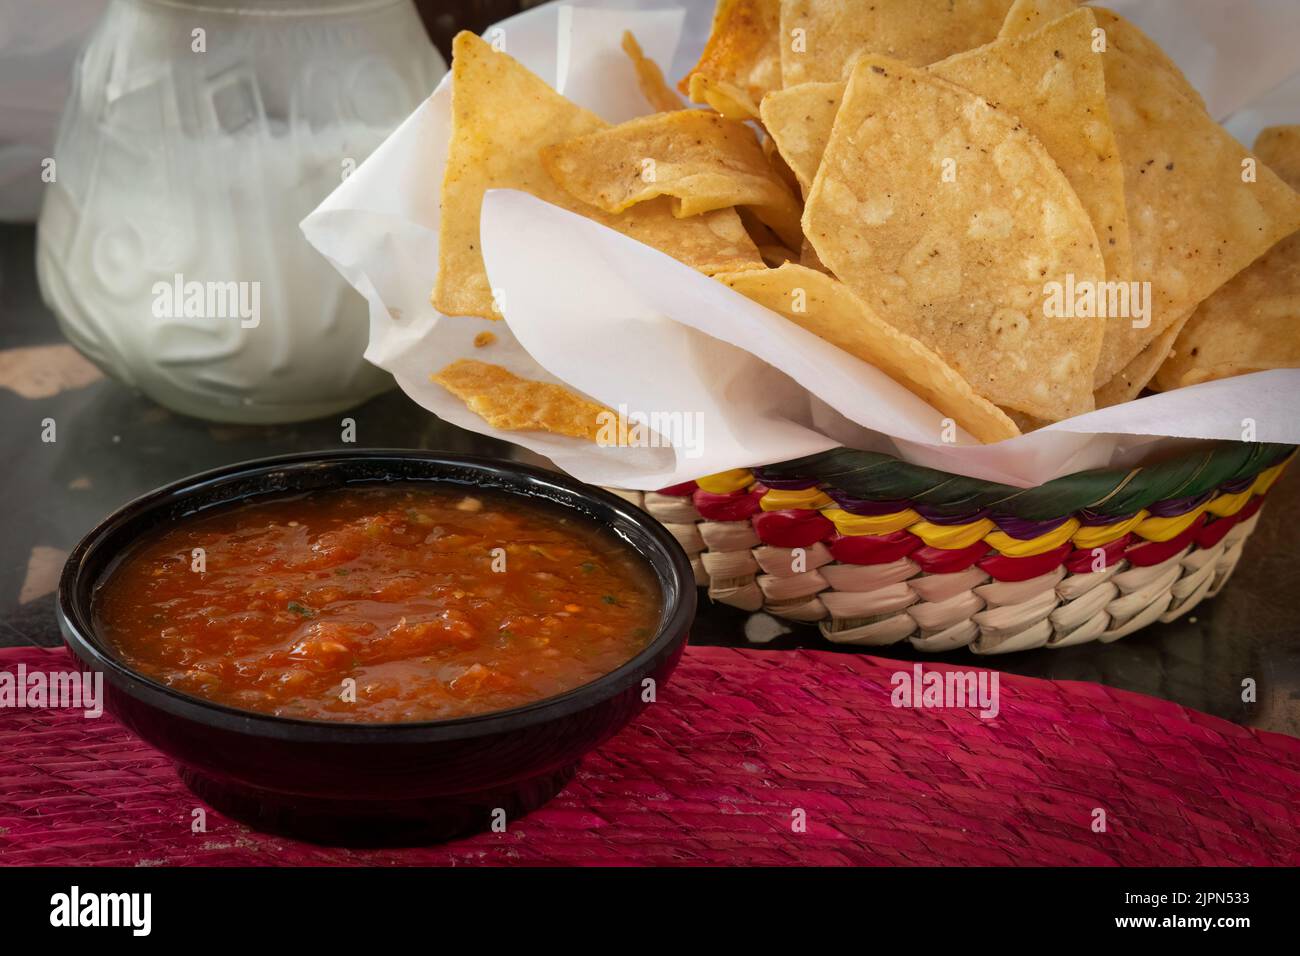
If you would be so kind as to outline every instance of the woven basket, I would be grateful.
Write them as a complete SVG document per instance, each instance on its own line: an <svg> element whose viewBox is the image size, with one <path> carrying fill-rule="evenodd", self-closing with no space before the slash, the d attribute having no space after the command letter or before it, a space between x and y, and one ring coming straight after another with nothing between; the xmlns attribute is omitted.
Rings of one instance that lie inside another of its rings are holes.
<svg viewBox="0 0 1300 956"><path fill-rule="evenodd" d="M1293 445L1222 443L1139 469L1080 472L1026 490L915 466L883 454L843 449L752 470L739 469L653 492L613 491L663 522L692 558L698 582L715 602L818 625L825 638L836 643L882 646L907 640L920 651L942 652L965 646L981 655L1119 639L1157 620L1172 621L1222 589L1240 558L1244 542L1256 525L1264 497L1296 450Z"/></svg>

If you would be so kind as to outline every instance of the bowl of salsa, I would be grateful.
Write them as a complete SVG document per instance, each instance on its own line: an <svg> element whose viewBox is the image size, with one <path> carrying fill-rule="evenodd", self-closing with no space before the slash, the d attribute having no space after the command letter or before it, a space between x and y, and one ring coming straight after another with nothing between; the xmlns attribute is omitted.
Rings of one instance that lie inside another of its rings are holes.
<svg viewBox="0 0 1300 956"><path fill-rule="evenodd" d="M107 708L134 732L176 760L184 783L212 806L259 828L334 843L381 844L440 839L510 821L538 806L564 786L582 757L656 701L683 648L695 608L695 584L688 559L668 532L633 505L561 475L515 463L411 451L360 450L294 455L230 466L174 483L125 505L89 533L71 554L61 579L57 614L67 646L87 667L104 673Z"/></svg>

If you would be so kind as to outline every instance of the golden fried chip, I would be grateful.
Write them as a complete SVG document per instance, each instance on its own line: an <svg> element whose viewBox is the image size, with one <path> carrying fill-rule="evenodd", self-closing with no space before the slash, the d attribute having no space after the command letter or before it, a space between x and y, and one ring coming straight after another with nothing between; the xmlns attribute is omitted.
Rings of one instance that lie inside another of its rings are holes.
<svg viewBox="0 0 1300 956"><path fill-rule="evenodd" d="M784 246L760 244L759 249L766 265L774 268L795 260L795 254ZM765 270L752 270L761 272Z"/></svg>
<svg viewBox="0 0 1300 956"><path fill-rule="evenodd" d="M604 129L604 121L563 98L507 54L495 51L476 35L462 31L453 43L452 137L442 186L439 267L432 305L445 314L499 318L483 263L478 232L483 194L489 188L515 188L588 217L658 249L703 272L733 271L762 265L759 255L733 210L722 210L692 219L675 219L666 200L641 204L621 215L611 215L573 199L544 170L538 152L541 147Z"/></svg>
<svg viewBox="0 0 1300 956"><path fill-rule="evenodd" d="M1200 304L1175 341L1171 355L1157 373L1156 386L1167 389L1268 369L1300 367L1300 231L1282 240ZM1277 172L1286 183L1300 190L1300 125L1266 128L1256 139L1254 152L1259 161Z"/></svg>
<svg viewBox="0 0 1300 956"><path fill-rule="evenodd" d="M1004 408L1000 409L1019 430L1021 434L1028 434L1052 423L1013 409Z"/></svg>
<svg viewBox="0 0 1300 956"><path fill-rule="evenodd" d="M780 153L774 140L770 135L764 135L762 139L762 150L769 163L780 178L787 186L793 194L801 194L801 186L793 171Z"/></svg>
<svg viewBox="0 0 1300 956"><path fill-rule="evenodd" d="M632 62L636 74L638 85L643 95L655 112L671 111L685 108L685 104L674 90L668 85L660 68L653 60L645 56L631 31L625 31L622 40L622 48Z"/></svg>
<svg viewBox="0 0 1300 956"><path fill-rule="evenodd" d="M998 33L999 38L1019 37L1027 35L1043 28L1053 21L1075 11L1078 7L1076 0L1014 0Z"/></svg>
<svg viewBox="0 0 1300 956"><path fill-rule="evenodd" d="M754 119L758 116L758 104L766 92L781 87L779 36L779 0L718 0L710 35L700 60L679 84L679 89L695 102L706 104L728 118L740 120Z"/></svg>
<svg viewBox="0 0 1300 956"><path fill-rule="evenodd" d="M780 0L780 25L781 87L788 88L805 82L842 80L854 57L861 53L886 56L914 66L926 65L994 40L1012 0L870 0Z"/></svg>
<svg viewBox="0 0 1300 956"><path fill-rule="evenodd" d="M1048 308L1069 285L1102 281L1105 269L1090 220L1067 180L1038 140L1015 119L966 90L921 71L864 56L855 67L805 209L804 230L821 260L883 319L934 349L986 399L1053 422L1092 409L1092 375L1105 320L1088 315L1049 317Z"/></svg>
<svg viewBox="0 0 1300 956"><path fill-rule="evenodd" d="M825 149L845 87L844 81L806 83L767 94L759 105L762 123L785 161L793 172L805 194L810 188Z"/></svg>
<svg viewBox="0 0 1300 956"><path fill-rule="evenodd" d="M873 366L929 403L934 409L953 420L979 441L994 442L1020 434L1009 418L994 405L976 394L969 384L934 351L875 316L866 304L842 283L823 273L789 262L779 268L717 275L717 279L749 298L777 312L809 332ZM936 440L942 432L942 422L936 417L935 430Z"/></svg>
<svg viewBox="0 0 1300 956"><path fill-rule="evenodd" d="M806 238L805 238L800 251L799 263L807 268L814 269L830 276L830 272L818 257L816 251Z"/></svg>
<svg viewBox="0 0 1300 956"><path fill-rule="evenodd" d="M524 379L498 365L460 358L429 378L464 402L469 409L495 428L505 431L544 431L596 441L602 429L602 413L614 413L561 385Z"/></svg>
<svg viewBox="0 0 1300 956"><path fill-rule="evenodd" d="M1094 7L1100 27L1106 32L1108 44L1112 39L1130 55L1140 60L1148 68L1161 71L1180 92L1203 108L1205 104L1201 94L1188 81L1182 71L1158 44L1129 21L1102 7Z"/></svg>
<svg viewBox="0 0 1300 956"><path fill-rule="evenodd" d="M1254 144L1254 155L1295 190L1300 190L1300 125L1284 125L1264 128L1258 135Z"/></svg>
<svg viewBox="0 0 1300 956"><path fill-rule="evenodd" d="M1133 272L1125 200L1123 169L1110 120L1101 53L1093 52L1093 33L1098 24L1092 12L1084 7L1050 23L1041 30L1026 37L1004 39L949 58L928 68L928 72L964 87L1020 118L1060 167L1090 217L1099 242L1108 278L1128 280Z"/></svg>
<svg viewBox="0 0 1300 956"><path fill-rule="evenodd" d="M1109 381L1167 328L1268 249L1300 226L1300 198L1270 170L1262 166L1251 177L1247 152L1190 97L1191 89L1178 72L1151 62L1148 51L1155 45L1128 22L1101 9L1095 12L1108 37L1104 61L1109 109L1123 165L1135 280L1150 283L1150 315L1130 321L1110 319L1093 383L1099 386Z"/></svg>
<svg viewBox="0 0 1300 956"><path fill-rule="evenodd" d="M737 212L745 229L757 247L761 248L765 245L779 245L781 241L773 231L754 215L752 210L745 207L738 207Z"/></svg>
<svg viewBox="0 0 1300 956"><path fill-rule="evenodd" d="M1190 317L1190 314L1176 321L1108 382L1095 391L1094 400L1098 409L1134 400L1150 384L1161 365L1169 356L1178 335Z"/></svg>
<svg viewBox="0 0 1300 956"><path fill-rule="evenodd" d="M1055 21L1034 35L996 41L928 66L927 71L973 92L1022 120L1061 168L1089 214L1100 243L1108 277L1129 279L1132 266L1122 166L1110 122L1101 55L1091 51L1096 22L1092 12L1084 8ZM814 175L827 143L844 87L843 83L811 83L768 94L761 107L764 124L806 189Z"/></svg>
<svg viewBox="0 0 1300 956"><path fill-rule="evenodd" d="M765 264L771 268L797 258L794 252L783 245L781 241L772 230L759 220L749 208L739 207L737 211L750 237L758 248Z"/></svg>
<svg viewBox="0 0 1300 956"><path fill-rule="evenodd" d="M556 182L574 197L610 213L620 213L640 203L663 196L671 197L675 216L687 217L735 206L751 207L758 218L773 229L787 247L799 247L801 206L766 157L752 127L705 110L681 110L637 118L620 125L544 147L541 161Z"/></svg>
<svg viewBox="0 0 1300 956"><path fill-rule="evenodd" d="M1080 8L1076 0L1015 0L999 33L999 38L1023 36L1041 29L1057 19ZM1146 61L1149 66L1169 73L1174 82L1185 87L1184 92L1199 104L1205 106L1199 93L1187 83L1181 71L1159 46L1144 35L1128 29L1126 24L1118 24L1116 29L1128 51ZM1114 24L1115 15L1101 7L1092 7L1104 32L1109 24Z"/></svg>

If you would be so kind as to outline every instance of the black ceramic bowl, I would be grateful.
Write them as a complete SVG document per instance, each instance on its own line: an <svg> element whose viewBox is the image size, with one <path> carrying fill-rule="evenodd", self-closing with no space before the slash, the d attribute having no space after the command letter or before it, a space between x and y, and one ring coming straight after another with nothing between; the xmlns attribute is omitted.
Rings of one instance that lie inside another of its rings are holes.
<svg viewBox="0 0 1300 956"><path fill-rule="evenodd" d="M681 654L695 610L697 593L688 559L671 535L652 518L617 497L557 474L508 462L410 451L358 450L293 455L228 466L176 482L125 505L88 534L71 554L59 582L58 619L66 644L86 667L104 673L106 707L138 735L177 761L185 784L211 805L258 828L331 843L376 845L436 840L490 826L503 812L506 823L544 803L568 782L582 756L623 727L643 709L643 682L650 677L661 690ZM178 692L131 670L108 651L92 625L92 600L114 563L141 535L199 511L249 499L351 485L398 481L432 482L453 487L495 490L561 506L612 530L640 554L654 571L663 595L658 632L644 650L610 674L564 694L516 709L436 722L361 724L283 718L240 710Z"/></svg>

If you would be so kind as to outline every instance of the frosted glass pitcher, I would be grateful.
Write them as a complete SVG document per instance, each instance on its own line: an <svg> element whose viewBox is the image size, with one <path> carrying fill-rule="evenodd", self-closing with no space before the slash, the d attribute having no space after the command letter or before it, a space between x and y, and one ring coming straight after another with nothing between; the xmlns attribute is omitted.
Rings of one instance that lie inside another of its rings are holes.
<svg viewBox="0 0 1300 956"><path fill-rule="evenodd" d="M107 372L174 410L214 420L248 423L289 422L341 411L389 387L390 378L361 358L367 339L367 305L305 241L297 224L431 92L447 66L428 39L411 0L113 0L78 62L54 153L39 223L37 265L42 292L69 341Z"/></svg>

